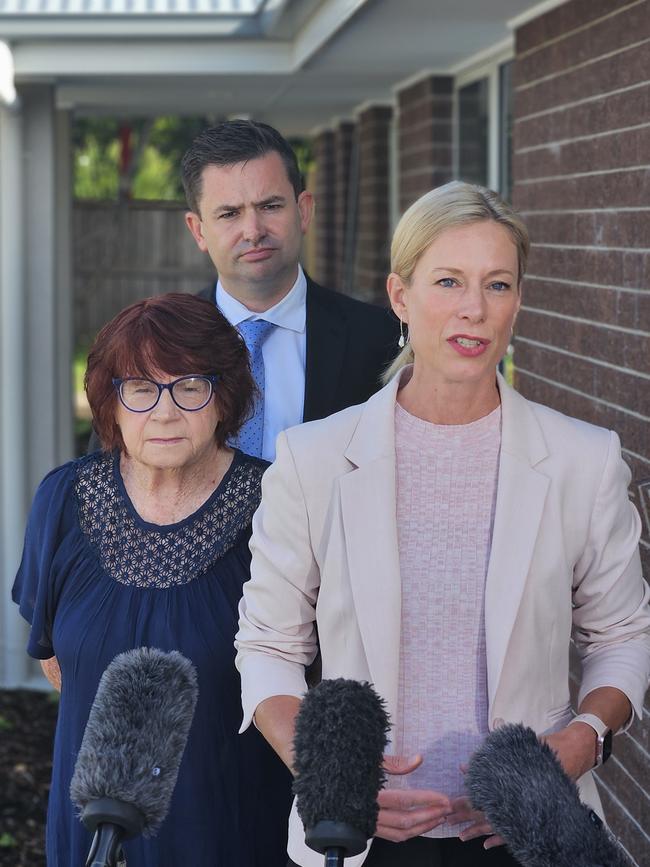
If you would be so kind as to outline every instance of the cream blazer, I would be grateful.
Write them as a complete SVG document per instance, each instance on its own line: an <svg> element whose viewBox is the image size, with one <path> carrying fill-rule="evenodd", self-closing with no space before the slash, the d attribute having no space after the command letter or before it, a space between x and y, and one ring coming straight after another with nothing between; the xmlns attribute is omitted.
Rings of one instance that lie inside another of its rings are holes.
<svg viewBox="0 0 650 867"><path fill-rule="evenodd" d="M622 459L617 435L524 399L499 378L502 407L502 435L494 525L485 594L489 729L508 721L522 722L541 734L563 727L571 717L569 689L569 643L572 636L584 665L579 699L598 686L615 686L627 695L640 717L650 668L649 590L642 578L638 548L640 520L626 493L631 474ZM263 477L261 504L253 519L252 578L244 587L237 641L237 665L241 675L245 730L261 700L280 694L302 696L306 688L304 670L321 648L323 678L345 677L372 682L396 718L401 615L401 591L396 519L394 416L398 376L364 404L286 431L277 438L277 459ZM290 820L289 855L299 866L321 867L323 858L304 846L304 830L294 806ZM600 806L591 773L580 779L582 797L599 810ZM345 861L353 867L363 864L364 854Z"/></svg>

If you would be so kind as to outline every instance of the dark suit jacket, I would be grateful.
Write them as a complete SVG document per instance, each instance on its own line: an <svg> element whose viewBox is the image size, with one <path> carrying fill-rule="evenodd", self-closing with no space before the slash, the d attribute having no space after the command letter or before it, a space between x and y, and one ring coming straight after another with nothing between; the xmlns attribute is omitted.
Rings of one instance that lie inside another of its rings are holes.
<svg viewBox="0 0 650 867"><path fill-rule="evenodd" d="M364 303L343 294L326 289L307 277L306 314L306 352L305 395L303 421L319 419L352 405L364 402L379 388L381 374L396 354L399 331L397 320L390 310ZM215 285L198 292L199 296L212 301L215 297Z"/></svg>
<svg viewBox="0 0 650 867"><path fill-rule="evenodd" d="M305 395L303 421L320 419L340 410L366 401L380 386L380 376L396 354L399 331L397 319L390 310L358 301L340 293L324 288L307 277L306 314L306 352ZM215 301L215 284L197 293L199 297ZM99 440L93 430L88 447L89 453L100 448Z"/></svg>

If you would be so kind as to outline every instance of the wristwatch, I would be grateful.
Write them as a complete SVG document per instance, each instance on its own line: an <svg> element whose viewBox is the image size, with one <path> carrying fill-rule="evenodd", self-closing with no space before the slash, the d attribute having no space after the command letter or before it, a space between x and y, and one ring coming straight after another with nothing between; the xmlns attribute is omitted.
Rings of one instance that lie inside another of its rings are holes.
<svg viewBox="0 0 650 867"><path fill-rule="evenodd" d="M597 737L594 767L598 767L604 763L608 759L611 754L612 748L612 739L613 735L611 730L600 718L593 714L587 713L576 715L569 724L580 722L589 725L596 733Z"/></svg>

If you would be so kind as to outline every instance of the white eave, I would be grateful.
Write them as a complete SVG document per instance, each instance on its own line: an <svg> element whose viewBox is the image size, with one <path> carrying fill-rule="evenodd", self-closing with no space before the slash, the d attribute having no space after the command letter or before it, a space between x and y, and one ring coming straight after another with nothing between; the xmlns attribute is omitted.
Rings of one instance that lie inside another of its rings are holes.
<svg viewBox="0 0 650 867"><path fill-rule="evenodd" d="M513 16L537 5L535 0L417 0L0 0L0 39L8 43L12 52L17 90L31 83L47 81L55 87L56 106L85 114L207 114L216 118L245 114L269 121L291 135L299 135L338 116L350 116L361 103L390 101L405 82L429 69L452 75L471 59L486 56L499 47L507 55L512 52L512 33L507 24Z"/></svg>
<svg viewBox="0 0 650 867"><path fill-rule="evenodd" d="M4 16L31 17L81 17L121 15L126 17L139 16L184 14L191 15L202 12L214 15L226 15L238 17L259 14L266 4L265 0L0 0L0 14Z"/></svg>

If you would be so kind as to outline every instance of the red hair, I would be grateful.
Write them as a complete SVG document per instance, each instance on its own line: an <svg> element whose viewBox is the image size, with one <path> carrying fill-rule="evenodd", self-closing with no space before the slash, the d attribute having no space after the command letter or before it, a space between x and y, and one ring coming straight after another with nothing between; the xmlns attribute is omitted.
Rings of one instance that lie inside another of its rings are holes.
<svg viewBox="0 0 650 867"><path fill-rule="evenodd" d="M191 374L216 375L215 396L221 417L214 436L220 446L235 434L250 414L256 385L250 372L248 351L242 337L211 302L188 294L170 293L138 301L124 309L99 332L89 353L85 378L85 388L92 412L94 426L105 450L124 449L124 443L116 421L117 395L111 379L132 376L155 379L161 372L173 377Z"/></svg>

